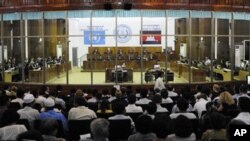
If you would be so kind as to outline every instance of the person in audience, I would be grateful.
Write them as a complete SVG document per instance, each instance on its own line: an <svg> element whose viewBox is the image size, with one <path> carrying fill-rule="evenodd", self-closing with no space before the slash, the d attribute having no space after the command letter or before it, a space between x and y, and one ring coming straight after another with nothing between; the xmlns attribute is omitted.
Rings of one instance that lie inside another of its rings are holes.
<svg viewBox="0 0 250 141"><path fill-rule="evenodd" d="M223 114L217 112L213 112L210 117L210 122L212 129L209 129L204 132L202 136L202 141L209 141L213 139L221 140L225 140L227 139L226 134L225 123L225 119L224 115L221 115Z"/></svg>
<svg viewBox="0 0 250 141"><path fill-rule="evenodd" d="M250 98L248 95L247 90L248 92L248 88L247 85L242 84L240 87L239 92L240 90L240 98L242 96Z"/></svg>
<svg viewBox="0 0 250 141"><path fill-rule="evenodd" d="M23 106L23 101L24 103L23 99L24 95L24 90L20 87L19 87L16 92L16 98L11 101L12 102L18 102L19 103L22 108Z"/></svg>
<svg viewBox="0 0 250 141"><path fill-rule="evenodd" d="M42 90L41 89L38 93L38 97L36 98L35 103L37 103L41 105L43 108L44 104L44 100L46 99L45 96L45 92Z"/></svg>
<svg viewBox="0 0 250 141"><path fill-rule="evenodd" d="M6 93L7 96L11 99L16 98L16 93L18 88L16 86L12 86L10 90L10 93Z"/></svg>
<svg viewBox="0 0 250 141"><path fill-rule="evenodd" d="M131 122L131 128L134 129L134 123L131 117L126 115L125 114L125 107L124 103L120 101L115 101L117 102L113 102L112 105L112 111L113 111L115 115L108 118L109 120L124 119L129 119Z"/></svg>
<svg viewBox="0 0 250 141"><path fill-rule="evenodd" d="M109 124L110 124L108 120L102 118L98 118L94 120L93 120L90 125L90 129L93 136L93 141L106 141L108 140L109 132Z"/></svg>
<svg viewBox="0 0 250 141"><path fill-rule="evenodd" d="M3 114L6 109L7 111L7 105L9 101L8 97L4 94L2 94L4 93L0 94L0 119L1 119Z"/></svg>
<svg viewBox="0 0 250 141"><path fill-rule="evenodd" d="M169 96L169 94L167 90L166 89L162 89L160 95L161 93L162 99L162 103L164 104L169 103L173 103L173 101Z"/></svg>
<svg viewBox="0 0 250 141"><path fill-rule="evenodd" d="M126 113L142 113L143 111L141 107L140 106L136 106L135 104L136 100L136 96L132 94L128 96L128 104L129 102L128 106L126 106L125 110L126 108Z"/></svg>
<svg viewBox="0 0 250 141"><path fill-rule="evenodd" d="M238 106L240 110L240 112L237 116L237 117L232 120L239 120L244 122L245 124L250 125L250 112L249 114L250 110L249 108L250 106L250 98L246 97L242 96L244 97L240 97L238 101Z"/></svg>
<svg viewBox="0 0 250 141"><path fill-rule="evenodd" d="M164 114L165 115L159 115L154 118L156 119L153 119L152 128L153 133L157 134L156 135L156 139L153 141L167 141L167 136L168 136L170 132L170 127L169 129L170 124L170 120L171 120L169 116Z"/></svg>
<svg viewBox="0 0 250 141"><path fill-rule="evenodd" d="M155 89L159 88L157 89L161 90L166 88L164 83L163 80L163 72L161 71L157 71L158 73L158 77L156 79L155 86L154 84L154 89Z"/></svg>
<svg viewBox="0 0 250 141"><path fill-rule="evenodd" d="M39 118L39 111L35 109L32 108L33 104L35 100L34 96L31 94L26 94L24 97L24 102L23 106L24 108L17 111L20 116L20 119L26 119L29 121L31 128L33 125L33 121Z"/></svg>
<svg viewBox="0 0 250 141"><path fill-rule="evenodd" d="M76 96L75 99L75 107L71 108L68 114L68 120L79 120L90 119L97 118L96 113L92 110L87 107L87 103L85 99L82 97Z"/></svg>
<svg viewBox="0 0 250 141"><path fill-rule="evenodd" d="M178 116L183 115L187 117L189 119L195 119L197 118L195 114L187 112L188 107L189 105L186 99L182 98L179 98L177 102L177 106L179 110L179 113L174 113L170 114L170 118L172 119L176 119Z"/></svg>
<svg viewBox="0 0 250 141"><path fill-rule="evenodd" d="M194 96L197 100L197 95L198 97L201 93L202 87L202 85L196 85L196 94L195 92Z"/></svg>
<svg viewBox="0 0 250 141"><path fill-rule="evenodd" d="M157 108L156 113L168 112L169 111L165 108L161 106L162 100L162 99L161 95L155 95L153 98L152 102L154 102L156 104Z"/></svg>
<svg viewBox="0 0 250 141"><path fill-rule="evenodd" d="M238 101L238 99L240 96L240 88L239 87L234 85L234 89L233 87L234 90L233 97L235 101Z"/></svg>
<svg viewBox="0 0 250 141"><path fill-rule="evenodd" d="M0 128L0 140L16 140L18 134L22 133L28 130L26 128L24 125L20 125L16 124L20 117L20 116L16 111L12 110L6 110L3 114L2 118L1 119L1 127L3 128Z"/></svg>
<svg viewBox="0 0 250 141"><path fill-rule="evenodd" d="M217 110L218 111L225 113L229 110L236 109L235 101L234 100L231 94L227 91L222 91L224 92L220 93L219 99L219 103L218 107L215 107Z"/></svg>
<svg viewBox="0 0 250 141"><path fill-rule="evenodd" d="M219 97L221 88L219 84L214 84L212 88L212 92L211 99L213 100L217 97Z"/></svg>
<svg viewBox="0 0 250 141"><path fill-rule="evenodd" d="M145 114L149 116L153 119L155 118L155 114L157 110L157 107L155 103L151 102L146 106L145 113Z"/></svg>
<svg viewBox="0 0 250 141"><path fill-rule="evenodd" d="M98 101L96 95L97 97L98 91L97 89L93 89L92 94L92 98L88 99L88 103L97 103Z"/></svg>
<svg viewBox="0 0 250 141"><path fill-rule="evenodd" d="M171 97L177 97L179 95L175 92L174 91L174 87L172 85L168 85L167 89L168 91L168 96Z"/></svg>
<svg viewBox="0 0 250 141"><path fill-rule="evenodd" d="M136 104L147 104L152 101L147 98L148 92L148 90L144 88L142 89L141 89L140 93L141 97L137 102L136 100Z"/></svg>
<svg viewBox="0 0 250 141"><path fill-rule="evenodd" d="M115 95L116 95L116 99L114 99L111 103L111 104L116 103L123 103L123 105L127 106L128 104L127 99L126 101L125 97L123 97L122 91L118 90L116 90Z"/></svg>
<svg viewBox="0 0 250 141"><path fill-rule="evenodd" d="M213 102L208 102L206 105L206 113L201 116L200 121L200 127L202 131L206 131L207 129L211 129L211 126L209 122L210 122L210 120L212 113L216 111L213 107Z"/></svg>
<svg viewBox="0 0 250 141"><path fill-rule="evenodd" d="M193 107L193 111L197 111L198 115L199 119L200 118L203 111L206 111L206 105L208 101L205 99L207 98L206 94L202 93L197 96L197 101Z"/></svg>
<svg viewBox="0 0 250 141"><path fill-rule="evenodd" d="M39 131L33 130L29 130L31 131L27 131L22 133L18 135L17 140L18 141L44 141L44 140L41 133Z"/></svg>
<svg viewBox="0 0 250 141"><path fill-rule="evenodd" d="M168 141L196 141L196 137L194 133L192 133L192 124L189 119L185 116L183 115L181 115L177 117L174 121L174 134L172 134L168 135L167 140Z"/></svg>
<svg viewBox="0 0 250 141"><path fill-rule="evenodd" d="M152 131L152 118L151 118L147 115L142 115L138 117L135 123L136 129L137 132L134 134L129 136L128 141L153 141L156 137L156 136Z"/></svg>
<svg viewBox="0 0 250 141"><path fill-rule="evenodd" d="M110 102L111 102L116 99L116 95L115 97L116 92L116 88L112 88L111 91L111 97L107 100Z"/></svg>
<svg viewBox="0 0 250 141"><path fill-rule="evenodd" d="M50 98L45 99L44 101L45 111L39 114L39 119L46 119L50 118L61 121L63 125L64 130L67 131L68 129L67 121L63 114L61 113L56 112L54 109L55 103L53 99L49 97Z"/></svg>
<svg viewBox="0 0 250 141"><path fill-rule="evenodd" d="M44 141L66 141L65 139L61 138L57 138L56 136L59 129L59 127L58 123L56 119L49 118L47 119L42 120L40 128Z"/></svg>

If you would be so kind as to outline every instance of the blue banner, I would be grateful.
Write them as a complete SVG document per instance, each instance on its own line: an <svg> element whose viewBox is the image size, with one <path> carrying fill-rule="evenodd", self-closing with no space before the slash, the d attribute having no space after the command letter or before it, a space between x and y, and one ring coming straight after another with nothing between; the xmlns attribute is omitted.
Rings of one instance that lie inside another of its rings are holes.
<svg viewBox="0 0 250 141"><path fill-rule="evenodd" d="M84 30L84 43L85 45L89 45L91 44L91 40L92 41L92 45L105 45L105 31L103 30L96 31L92 31L92 40L91 39L91 31L89 30Z"/></svg>

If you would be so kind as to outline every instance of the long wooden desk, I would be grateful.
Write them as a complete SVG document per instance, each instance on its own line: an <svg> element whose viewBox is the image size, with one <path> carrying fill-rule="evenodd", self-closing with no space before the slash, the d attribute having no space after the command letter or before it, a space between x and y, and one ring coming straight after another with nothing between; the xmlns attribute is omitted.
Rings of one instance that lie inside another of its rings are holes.
<svg viewBox="0 0 250 141"><path fill-rule="evenodd" d="M231 77L231 70L227 69L221 69L213 68L213 72L217 74L221 74L223 77L223 81L231 81L232 80Z"/></svg>
<svg viewBox="0 0 250 141"><path fill-rule="evenodd" d="M65 63L61 64L53 64L49 66L51 67L46 68L45 71L45 78L46 80L44 81L48 81L60 76L61 75L65 73L66 73L67 68L67 64ZM29 81L32 82L43 82L43 70L29 70ZM69 70L71 70L71 62L67 63L69 64Z"/></svg>
<svg viewBox="0 0 250 141"><path fill-rule="evenodd" d="M133 70L131 69L125 69L118 71L114 70L116 69L109 68L107 70L106 68L105 75L105 82L116 82L116 80L119 82L133 82Z"/></svg>
<svg viewBox="0 0 250 141"><path fill-rule="evenodd" d="M83 71L91 71L91 65L92 65L93 72L94 71L105 71L106 68L112 68L116 65L115 61L94 61L93 59L92 64L91 61L83 61ZM126 68L130 68L134 70L135 71L140 71L141 69L141 64L140 60L135 60L127 61L117 60L117 64L119 65L123 65L121 64L125 63ZM157 65L157 61L155 60L150 60L148 61L143 61L143 68L148 68L153 67L156 63Z"/></svg>

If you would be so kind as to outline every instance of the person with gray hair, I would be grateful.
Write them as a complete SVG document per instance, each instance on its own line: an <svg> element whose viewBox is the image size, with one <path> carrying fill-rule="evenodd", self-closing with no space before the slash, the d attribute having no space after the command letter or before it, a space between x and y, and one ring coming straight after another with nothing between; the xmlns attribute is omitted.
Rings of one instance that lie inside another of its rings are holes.
<svg viewBox="0 0 250 141"><path fill-rule="evenodd" d="M79 141L108 141L109 131L109 121L103 118L98 118L94 120L93 120L90 125L90 129L92 134L92 138L94 139L82 139Z"/></svg>

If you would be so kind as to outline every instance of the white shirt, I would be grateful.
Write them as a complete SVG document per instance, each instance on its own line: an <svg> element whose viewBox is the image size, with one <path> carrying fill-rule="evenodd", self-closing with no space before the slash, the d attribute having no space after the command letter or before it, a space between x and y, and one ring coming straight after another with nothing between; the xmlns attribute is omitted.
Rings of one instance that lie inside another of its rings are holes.
<svg viewBox="0 0 250 141"><path fill-rule="evenodd" d="M157 112L156 110L157 113L164 112L168 112L168 110L160 105L161 104L156 104L157 108Z"/></svg>
<svg viewBox="0 0 250 141"><path fill-rule="evenodd" d="M248 125L250 125L250 113L248 112L240 112L236 118L234 118L234 120L238 120L242 121Z"/></svg>
<svg viewBox="0 0 250 141"><path fill-rule="evenodd" d="M142 98L140 99L137 101L136 100L136 104L147 104L152 101L147 98Z"/></svg>
<svg viewBox="0 0 250 141"><path fill-rule="evenodd" d="M18 102L22 108L24 102L23 99L19 98L15 98L17 99L14 99L10 102Z"/></svg>
<svg viewBox="0 0 250 141"><path fill-rule="evenodd" d="M44 104L43 103L45 102L43 102L46 98L45 97L40 95L40 96L37 97L35 101L35 103L39 103L42 107Z"/></svg>
<svg viewBox="0 0 250 141"><path fill-rule="evenodd" d="M56 97L55 100L55 104L60 104L62 108L62 109L66 109L65 102L63 99L59 98Z"/></svg>
<svg viewBox="0 0 250 141"><path fill-rule="evenodd" d="M158 77L156 80L154 87L154 89L158 89L157 88L161 90L164 89L165 89L165 84L164 86L163 78L162 77Z"/></svg>
<svg viewBox="0 0 250 141"><path fill-rule="evenodd" d="M162 102L163 104L168 103L173 103L173 100L172 99L168 97L169 98L163 99L165 98L162 98Z"/></svg>
<svg viewBox="0 0 250 141"><path fill-rule="evenodd" d="M197 118L193 113L189 113L188 112L184 113L174 113L170 114L170 118L173 119L177 118L180 114L181 115L185 116L189 119L197 119Z"/></svg>
<svg viewBox="0 0 250 141"><path fill-rule="evenodd" d="M168 96L171 97L175 97L179 95L175 92L173 91L168 91Z"/></svg>
<svg viewBox="0 0 250 141"><path fill-rule="evenodd" d="M88 107L83 106L79 106L75 108L71 108L68 115L68 120L79 120L90 119L97 118L96 114L93 110L89 109L88 108Z"/></svg>
<svg viewBox="0 0 250 141"><path fill-rule="evenodd" d="M37 119L39 119L39 114L38 110L32 108L28 106L25 106L24 108L17 111L17 112L20 116L20 119L27 119L29 122L31 127L33 125L33 121Z"/></svg>
<svg viewBox="0 0 250 141"><path fill-rule="evenodd" d="M130 104L124 109L126 109L126 113L142 113L143 111L141 107L139 106L134 105L136 104Z"/></svg>
<svg viewBox="0 0 250 141"><path fill-rule="evenodd" d="M6 126L2 128L0 128L0 140L16 140L16 137L20 134L28 130L26 128L24 125L8 125L10 126Z"/></svg>
<svg viewBox="0 0 250 141"><path fill-rule="evenodd" d="M198 112L198 116L200 119L202 112L202 111L206 111L206 104L209 102L205 100L206 99L201 98L197 101L199 102L196 102L193 108L193 111L197 111Z"/></svg>
<svg viewBox="0 0 250 141"><path fill-rule="evenodd" d="M211 60L209 59L208 58L205 62L205 65L210 65L211 64Z"/></svg>

